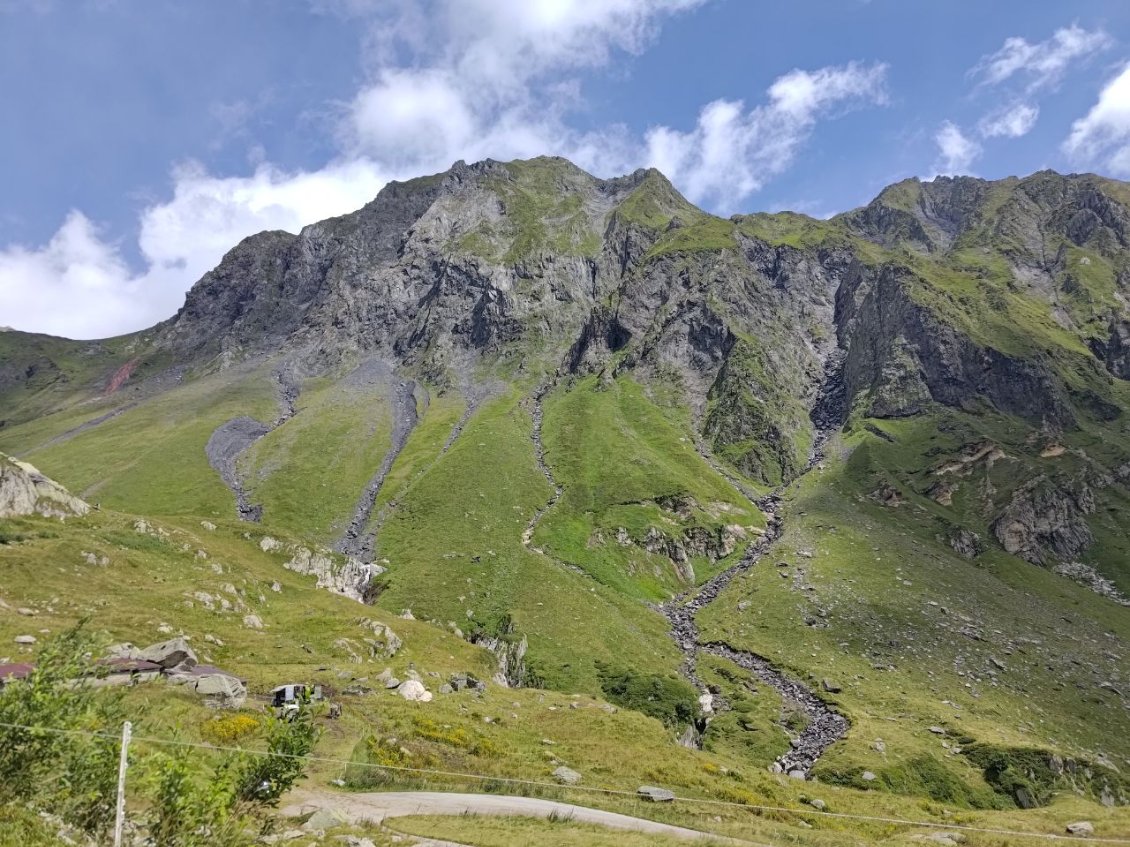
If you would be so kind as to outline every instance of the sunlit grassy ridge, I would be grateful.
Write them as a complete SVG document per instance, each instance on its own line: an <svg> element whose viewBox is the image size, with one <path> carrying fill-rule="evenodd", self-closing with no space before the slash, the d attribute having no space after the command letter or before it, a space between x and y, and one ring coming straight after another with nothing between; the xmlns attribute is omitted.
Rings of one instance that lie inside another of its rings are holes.
<svg viewBox="0 0 1130 847"><path fill-rule="evenodd" d="M254 444L241 458L240 466L251 500L262 504L265 524L297 531L327 544L335 540L350 520L354 504L388 449L390 428L388 401L385 391L336 385L327 380L304 385L295 417Z"/></svg>
<svg viewBox="0 0 1130 847"><path fill-rule="evenodd" d="M596 578L626 593L655 599L687 586L665 554L650 554L640 546L650 531L678 540L686 527L702 528L717 535L727 526L737 526L751 538L765 525L762 516L729 483L707 466L696 451L688 422L675 409L664 409L648 398L644 387L626 377L601 386L594 376L547 397L544 427L545 455L565 493L536 532L534 540L556 556L584 567ZM726 565L698 555L691 563L699 580ZM634 543L617 542L618 531L625 530ZM734 555L740 555L745 544L737 544ZM683 515L677 513L677 501L682 501Z"/></svg>

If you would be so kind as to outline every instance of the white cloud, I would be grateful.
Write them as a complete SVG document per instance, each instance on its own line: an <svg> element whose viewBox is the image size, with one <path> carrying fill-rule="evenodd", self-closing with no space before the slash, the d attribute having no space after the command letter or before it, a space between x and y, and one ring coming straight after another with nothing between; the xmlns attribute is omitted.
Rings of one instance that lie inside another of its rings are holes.
<svg viewBox="0 0 1130 847"><path fill-rule="evenodd" d="M980 144L965 135L960 128L948 120L941 125L934 138L939 150L940 157L935 166L938 175L953 175L968 174L971 165L980 155L982 151Z"/></svg>
<svg viewBox="0 0 1130 847"><path fill-rule="evenodd" d="M372 198L386 180L445 170L454 160L511 159L551 153L566 156L590 171L609 177L648 164L661 167L690 198L727 211L791 165L818 122L851 108L885 102L885 65L856 64L788 72L771 84L764 102L747 107L742 101L716 100L702 108L692 129L653 126L642 137L617 124L582 132L570 125L571 114L584 107L579 73L609 65L618 55L642 53L668 18L708 0L443 0L316 0L319 9L358 18L368 50L367 80L340 110L336 131L341 156L316 172L286 173L255 157L251 176L220 177L191 164L173 169L171 198L148 207L140 215L137 240L144 268L131 271L116 244L105 241L82 213L74 211L48 245L0 249L0 312L7 323L31 330L91 338L140 329L174 313L186 289L242 238L264 229L296 230L307 223L356 209ZM239 125L243 103L215 115Z"/></svg>
<svg viewBox="0 0 1130 847"><path fill-rule="evenodd" d="M813 72L795 70L777 79L768 90L769 102L746 111L743 102L718 100L704 107L693 130L683 132L666 127L654 127L646 134L647 162L667 174L692 200L730 208L791 165L799 149L811 133L818 119L836 109L885 102L886 65L851 65L823 68Z"/></svg>
<svg viewBox="0 0 1130 847"><path fill-rule="evenodd" d="M386 180L382 172L366 159L330 165L317 173L285 173L263 164L250 177L224 178L211 176L198 165L185 165L175 170L173 198L145 209L140 218L139 245L147 266L140 274L131 271L116 245L103 239L94 224L79 211L72 211L48 244L37 248L14 245L0 251L0 310L6 324L35 331L81 338L105 337L144 328L170 316L181 304L187 287L211 268L242 238L266 229L299 230L300 226L357 208L373 197Z"/></svg>
<svg viewBox="0 0 1130 847"><path fill-rule="evenodd" d="M1113 173L1123 176L1130 176L1130 64L1126 64L1120 72L1102 88L1097 102L1085 116L1075 121L1070 134L1063 145L1064 152L1074 161L1092 165L1106 165Z"/></svg>
<svg viewBox="0 0 1130 847"><path fill-rule="evenodd" d="M1008 38L999 50L984 57L969 73L981 77L983 84L996 85L1017 76L1027 79L1027 89L1031 91L1058 83L1071 65L1111 46L1114 40L1102 30L1089 31L1074 24L1056 31L1051 38L1034 44L1021 37Z"/></svg>
<svg viewBox="0 0 1130 847"><path fill-rule="evenodd" d="M79 212L72 211L50 241L38 250L13 245L0 253L0 310L7 324L46 333L93 337L130 329L144 324L148 311L125 265L114 246L102 241L92 223Z"/></svg>
<svg viewBox="0 0 1130 847"><path fill-rule="evenodd" d="M1039 110L1038 106L1022 103L1018 103L1011 106L990 114L981 120L978 126L978 130L983 137L990 138L998 137L1017 138L1026 134L1034 127L1039 115Z"/></svg>
<svg viewBox="0 0 1130 847"><path fill-rule="evenodd" d="M377 55L384 60L351 102L339 131L345 150L422 172L446 168L454 159L511 158L553 153L571 156L577 148L593 153L600 147L568 128L564 115L579 103L579 84L568 76L577 70L608 65L616 51L639 53L648 45L666 16L698 6L706 0L515 0L436 0L422 15L419 5L366 4L365 0L338 0L338 11L370 16L378 33ZM612 161L588 164L620 165Z"/></svg>

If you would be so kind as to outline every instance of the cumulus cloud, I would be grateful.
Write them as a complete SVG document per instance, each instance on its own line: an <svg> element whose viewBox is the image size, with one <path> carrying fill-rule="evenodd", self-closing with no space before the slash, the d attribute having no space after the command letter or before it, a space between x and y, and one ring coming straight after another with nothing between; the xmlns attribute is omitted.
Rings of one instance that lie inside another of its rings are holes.
<svg viewBox="0 0 1130 847"><path fill-rule="evenodd" d="M580 102L579 83L569 75L583 69L607 65L617 51L636 55L648 45L666 16L700 5L705 0L607 0L598 4L581 0L437 0L427 6L425 15L418 4L366 4L364 0L338 0L333 8L369 18L376 31L378 64L369 82L353 97L338 133L345 150L420 171L444 169L455 159L475 160L488 157L507 159L549 153L592 159L582 163L606 171L623 164L623 151L616 127L581 135L569 127L565 116ZM607 138L617 141L609 147L602 142ZM595 156L604 147L608 155Z"/></svg>
<svg viewBox="0 0 1130 847"><path fill-rule="evenodd" d="M50 241L42 247L31 248L15 245L0 252L0 302L5 321L17 327L53 334L66 334L81 337L94 337L132 329L144 324L149 312L134 281L115 247L103 241L92 222L79 212L72 211Z"/></svg>
<svg viewBox="0 0 1130 847"><path fill-rule="evenodd" d="M373 197L386 180L446 169L454 160L509 159L557 153L600 175L615 175L647 164L662 168L690 198L726 212L790 166L819 121L860 106L885 103L885 65L856 63L787 73L776 80L759 103L717 99L702 108L690 129L656 125L640 135L619 124L580 132L570 120L584 104L580 75L646 49L666 20L707 0L379 0L317 0L317 9L354 18L367 34L366 80L340 109L334 131L339 157L318 171L290 173L260 162L250 176L222 177L189 163L172 170L172 196L140 214L138 244L145 267L131 271L116 244L106 240L81 212L73 212L48 245L0 248L0 314L20 328L90 337L138 329L169 316L181 303L185 290L243 237L264 229L295 230L318 219L351 211Z"/></svg>
<svg viewBox="0 0 1130 847"><path fill-rule="evenodd" d="M1018 103L992 113L983 118L978 126L978 130L983 137L990 138L999 137L1016 138L1025 135L1034 127L1039 115L1039 110L1037 106L1025 103Z"/></svg>
<svg viewBox="0 0 1130 847"><path fill-rule="evenodd" d="M985 56L969 72L969 76L978 80L978 87L982 92L1004 90L1004 103L983 116L977 125L976 132L982 139L1019 138L1031 131L1037 122L1040 111L1038 101L1042 93L1057 86L1072 69L1113 44L1113 39L1101 29L1087 30L1074 24L1057 30L1046 40L1033 43L1022 37L1009 37L998 50ZM980 146L951 124L946 123L938 133L937 140L941 153L940 166L945 171L964 170L981 154Z"/></svg>
<svg viewBox="0 0 1130 847"><path fill-rule="evenodd" d="M619 126L579 134L568 125L568 114L579 98L578 84L567 75L574 70L605 65L617 50L636 54L645 48L665 17L700 4L703 0L611 0L601 3L559 0L445 0L434 7L435 14L421 20L412 6L380 19L386 57L402 49L413 59L420 45L440 41L448 47L425 65L378 69L371 84L356 94L341 129L346 147L385 162L392 156L398 165L426 171L444 167L454 159L513 158L548 153L563 155L600 174L610 175L645 164L661 168L691 199L728 209L787 168L818 119L847 107L884 102L885 65L851 64L812 71L796 70L779 78L768 91L768 103L747 108L742 101L717 100L703 107L692 130L655 126L638 139ZM358 0L339 0L350 13L358 14Z"/></svg>
<svg viewBox="0 0 1130 847"><path fill-rule="evenodd" d="M704 107L693 130L684 132L666 127L654 127L646 134L647 162L667 174L693 200L727 208L762 187L767 180L783 172L793 161L799 149L811 133L818 119L836 110L871 103L885 103L886 65L851 65L825 68L812 72L797 69L777 79L768 90L768 102L748 110L741 101L718 100Z"/></svg>
<svg viewBox="0 0 1130 847"><path fill-rule="evenodd" d="M146 208L141 215L138 242L146 267L140 272L131 271L117 244L104 238L95 225L79 211L71 211L48 244L37 247L14 245L0 251L0 311L6 323L29 330L80 338L104 337L141 329L170 316L181 304L187 287L219 262L224 253L244 237L266 229L296 230L306 224L359 207L373 196L387 180L383 172L368 159L332 164L317 172L286 173L264 163L249 177L224 178L211 175L198 165L186 164L174 170L172 199Z"/></svg>
<svg viewBox="0 0 1130 847"><path fill-rule="evenodd" d="M1094 54L1111 46L1114 40L1102 30L1087 30L1074 24L1057 30L1048 40L1032 43L1021 37L1009 37L999 50L986 56L970 71L971 75L979 77L984 85L996 85L1014 78L1025 79L1029 92L1051 86L1059 82L1072 64L1085 60Z"/></svg>
<svg viewBox="0 0 1130 847"><path fill-rule="evenodd" d="M1075 121L1068 137L1063 144L1064 152L1074 161L1089 165L1104 165L1113 173L1122 176L1130 176L1130 64L1128 64L1102 88L1096 103L1085 116Z"/></svg>
<svg viewBox="0 0 1130 847"><path fill-rule="evenodd" d="M980 144L963 133L959 127L950 121L945 121L934 136L939 152L939 159L935 166L938 175L953 175L968 174L972 164L980 155L982 151Z"/></svg>

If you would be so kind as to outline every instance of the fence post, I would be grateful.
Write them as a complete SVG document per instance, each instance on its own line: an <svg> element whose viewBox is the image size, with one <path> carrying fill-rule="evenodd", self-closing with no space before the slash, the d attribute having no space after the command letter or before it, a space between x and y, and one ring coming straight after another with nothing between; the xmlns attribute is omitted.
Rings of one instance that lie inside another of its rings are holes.
<svg viewBox="0 0 1130 847"><path fill-rule="evenodd" d="M125 817L125 782L128 763L128 751L132 730L132 724L128 720L123 723L119 767L115 826L114 833L114 847L121 847Z"/></svg>

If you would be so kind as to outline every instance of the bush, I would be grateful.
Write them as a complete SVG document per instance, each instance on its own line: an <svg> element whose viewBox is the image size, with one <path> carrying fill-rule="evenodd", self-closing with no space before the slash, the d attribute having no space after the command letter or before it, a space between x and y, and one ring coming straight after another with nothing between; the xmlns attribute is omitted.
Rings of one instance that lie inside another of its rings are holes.
<svg viewBox="0 0 1130 847"><path fill-rule="evenodd" d="M698 705L697 692L690 684L679 678L649 674L640 674L628 669L617 669L599 661L596 666L602 691L609 700L617 705L655 717L671 728L678 728L695 722L698 717Z"/></svg>
<svg viewBox="0 0 1130 847"><path fill-rule="evenodd" d="M25 681L5 685L0 691L0 804L34 802L38 808L60 816L64 821L96 837L104 833L112 823L115 811L119 743L118 738L124 717L120 692L74 681L92 678L98 669L90 659L92 640L81 623L47 642L40 652L35 669Z"/></svg>
<svg viewBox="0 0 1130 847"><path fill-rule="evenodd" d="M206 774L191 760L183 756L155 753L145 759L144 768L146 793L150 796L151 804L146 821L149 838L156 847L239 847L250 843L245 824L233 811L232 787L223 768L217 774Z"/></svg>
<svg viewBox="0 0 1130 847"><path fill-rule="evenodd" d="M8 683L0 691L0 832L8 823L29 833L17 843L24 847L35 847L37 812L47 812L98 840L103 840L115 817L120 730L124 715L121 690L86 684L100 669L90 658L93 644L82 623L45 643L32 674L24 681ZM250 715L234 715L207 722L205 731L225 741L244 736L262 726L266 750L259 752L232 752L222 755L148 752L132 772L141 778L130 785L146 811L143 821L153 847L243 847L272 825L268 811L303 774L306 761L319 735L307 703L292 720L270 719L264 724Z"/></svg>
<svg viewBox="0 0 1130 847"><path fill-rule="evenodd" d="M266 755L240 754L231 765L235 773L233 802L248 807L277 805L277 800L303 776L306 756L310 754L320 733L314 722L314 715L308 704L302 704L297 714L285 719L269 717L265 733L267 745Z"/></svg>
<svg viewBox="0 0 1130 847"><path fill-rule="evenodd" d="M201 735L205 740L218 745L225 745L230 744L255 732L261 727L260 720L252 715L242 714L234 714L210 719L201 726Z"/></svg>
<svg viewBox="0 0 1130 847"><path fill-rule="evenodd" d="M212 767L178 756L155 754L146 760L146 783L151 804L146 822L149 835L155 847L240 847L253 843L253 833L269 830L273 822L267 811L304 773L306 756L311 752L319 733L308 704L302 704L297 715L287 720L270 718L265 727L266 750L262 752L234 752L223 756Z"/></svg>
<svg viewBox="0 0 1130 847"><path fill-rule="evenodd" d="M1007 805L1001 798L989 791L967 783L959 773L953 771L942 761L931 755L921 755L877 770L877 781L868 781L863 778L865 767L838 768L818 767L815 774L822 782L864 790L884 789L901 795L926 797L939 802L980 809L998 809Z"/></svg>
<svg viewBox="0 0 1130 847"><path fill-rule="evenodd" d="M500 756L501 752L491 740L460 726L442 725L428 717L417 716L413 718L414 734L419 738L465 750L473 755L492 757Z"/></svg>
<svg viewBox="0 0 1130 847"><path fill-rule="evenodd" d="M995 791L1020 807L1042 806L1051 802L1057 790L1069 790L1101 802L1104 792L1114 797L1116 802L1125 802L1124 797L1130 793L1130 780L1113 770L1093 762L1059 757L1050 750L999 746L985 743L974 743L971 738L962 748L963 754L970 762L982 769L984 778Z"/></svg>

